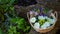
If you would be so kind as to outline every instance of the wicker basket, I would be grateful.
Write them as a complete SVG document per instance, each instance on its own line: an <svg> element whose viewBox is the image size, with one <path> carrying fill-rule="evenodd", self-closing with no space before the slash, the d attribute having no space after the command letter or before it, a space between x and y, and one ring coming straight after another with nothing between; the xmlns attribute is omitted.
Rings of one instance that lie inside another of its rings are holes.
<svg viewBox="0 0 60 34"><path fill-rule="evenodd" d="M54 27L57 20L57 13L56 10L53 14L52 12L51 15L55 20L55 23L53 25L46 29L37 29L33 27L32 23L30 23L30 20L29 22L30 24L37 32L44 33L51 31ZM31 17L32 17L29 13L28 11L27 13L27 17L29 21L30 18Z"/></svg>

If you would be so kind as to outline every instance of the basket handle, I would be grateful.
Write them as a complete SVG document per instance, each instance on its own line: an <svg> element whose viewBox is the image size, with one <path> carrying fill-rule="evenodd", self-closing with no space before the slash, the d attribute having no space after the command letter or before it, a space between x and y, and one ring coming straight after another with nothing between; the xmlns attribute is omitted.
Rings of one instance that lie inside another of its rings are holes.
<svg viewBox="0 0 60 34"><path fill-rule="evenodd" d="M57 16L57 11L56 12L55 10L54 15L57 20L58 14Z"/></svg>
<svg viewBox="0 0 60 34"><path fill-rule="evenodd" d="M27 13L27 17L29 22L30 22L29 19L30 19L30 15L28 11ZM32 27L34 26L30 23Z"/></svg>
<svg viewBox="0 0 60 34"><path fill-rule="evenodd" d="M57 11L56 11L53 13L54 15L57 22L58 14L57 16Z"/></svg>

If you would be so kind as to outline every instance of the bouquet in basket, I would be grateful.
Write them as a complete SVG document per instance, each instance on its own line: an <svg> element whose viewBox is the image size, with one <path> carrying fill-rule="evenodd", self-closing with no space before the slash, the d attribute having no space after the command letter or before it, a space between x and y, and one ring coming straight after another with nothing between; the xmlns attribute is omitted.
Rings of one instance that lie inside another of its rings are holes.
<svg viewBox="0 0 60 34"><path fill-rule="evenodd" d="M39 29L39 28L44 29L48 28L54 24L55 20L51 15L52 10L45 8L40 8L42 7L38 8L33 8L33 9L29 11L30 17L29 21L31 22L29 23L32 23L34 28Z"/></svg>

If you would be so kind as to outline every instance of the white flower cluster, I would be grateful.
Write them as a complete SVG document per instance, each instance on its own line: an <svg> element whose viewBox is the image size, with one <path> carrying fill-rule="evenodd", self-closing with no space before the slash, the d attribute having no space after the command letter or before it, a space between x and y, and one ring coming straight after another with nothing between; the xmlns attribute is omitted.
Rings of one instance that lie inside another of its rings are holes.
<svg viewBox="0 0 60 34"><path fill-rule="evenodd" d="M47 17L48 16L38 16L39 21L41 19L47 19L49 21L45 21L45 22L41 27L40 24L37 22L35 21L37 20L36 17L34 17L30 18L30 22L33 23L34 23L34 28L39 29L39 28L44 29L45 29L51 25L52 23L53 25L55 20Z"/></svg>
<svg viewBox="0 0 60 34"><path fill-rule="evenodd" d="M41 29L45 29L50 26L49 22L45 22L41 27Z"/></svg>

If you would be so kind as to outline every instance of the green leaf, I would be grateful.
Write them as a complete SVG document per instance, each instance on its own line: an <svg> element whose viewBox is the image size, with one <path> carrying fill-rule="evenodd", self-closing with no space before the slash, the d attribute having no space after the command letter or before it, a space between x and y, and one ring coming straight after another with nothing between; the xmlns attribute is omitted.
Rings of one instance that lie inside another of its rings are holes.
<svg viewBox="0 0 60 34"><path fill-rule="evenodd" d="M15 0L10 0L10 4L14 3Z"/></svg>
<svg viewBox="0 0 60 34"><path fill-rule="evenodd" d="M4 21L4 15L0 13L0 17L1 21Z"/></svg>
<svg viewBox="0 0 60 34"><path fill-rule="evenodd" d="M0 0L0 3L3 4L8 4L6 3L10 4L13 4L15 0Z"/></svg>
<svg viewBox="0 0 60 34"><path fill-rule="evenodd" d="M26 26L26 29L25 27L24 32L28 31L30 28L30 26Z"/></svg>
<svg viewBox="0 0 60 34"><path fill-rule="evenodd" d="M2 34L2 30L0 28L0 34Z"/></svg>
<svg viewBox="0 0 60 34"><path fill-rule="evenodd" d="M29 30L30 28L30 26L26 26L27 28L25 29Z"/></svg>
<svg viewBox="0 0 60 34"><path fill-rule="evenodd" d="M22 24L24 23L24 19L23 18L19 18L21 19L19 20L15 23Z"/></svg>
<svg viewBox="0 0 60 34"><path fill-rule="evenodd" d="M10 7L10 10L14 10L14 7Z"/></svg>
<svg viewBox="0 0 60 34"><path fill-rule="evenodd" d="M20 32L15 33L18 34L20 34Z"/></svg>
<svg viewBox="0 0 60 34"><path fill-rule="evenodd" d="M16 29L16 27L14 26L10 26L10 28L8 30L8 34L12 34L17 32Z"/></svg>
<svg viewBox="0 0 60 34"><path fill-rule="evenodd" d="M11 18L10 22L15 23L20 20L18 19L20 18Z"/></svg>
<svg viewBox="0 0 60 34"><path fill-rule="evenodd" d="M0 0L0 3L3 4L7 3L9 1L7 0Z"/></svg>
<svg viewBox="0 0 60 34"><path fill-rule="evenodd" d="M47 14L50 9L46 8L44 8L43 11L43 13Z"/></svg>

